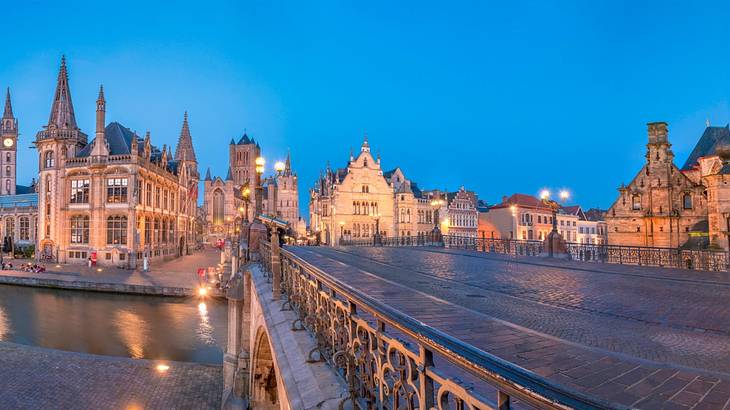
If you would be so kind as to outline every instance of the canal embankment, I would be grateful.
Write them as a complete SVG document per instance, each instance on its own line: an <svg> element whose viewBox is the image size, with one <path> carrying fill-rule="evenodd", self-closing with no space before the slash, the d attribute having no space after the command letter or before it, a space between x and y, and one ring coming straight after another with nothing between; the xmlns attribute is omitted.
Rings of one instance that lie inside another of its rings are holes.
<svg viewBox="0 0 730 410"><path fill-rule="evenodd" d="M130 409L208 408L220 408L223 379L221 365L123 358L65 351L35 347L0 341L0 408L25 409L55 408L92 409L107 408Z"/></svg>

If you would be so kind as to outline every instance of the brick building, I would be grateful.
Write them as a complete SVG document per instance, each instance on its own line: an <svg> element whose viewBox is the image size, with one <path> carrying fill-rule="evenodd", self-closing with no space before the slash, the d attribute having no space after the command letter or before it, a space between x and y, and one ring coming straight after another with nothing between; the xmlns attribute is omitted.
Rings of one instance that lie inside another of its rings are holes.
<svg viewBox="0 0 730 410"><path fill-rule="evenodd" d="M681 169L674 164L674 156L668 138L668 128L665 122L648 123L648 139L645 164L630 183L619 187L619 196L609 209L606 216L609 244L642 246L703 248L711 245L728 249L727 240L728 225L725 205L728 194L725 183L727 172L726 159L718 154L718 149L730 144L730 130L726 127L707 127L685 164ZM708 219L712 220L712 227L708 226Z"/></svg>

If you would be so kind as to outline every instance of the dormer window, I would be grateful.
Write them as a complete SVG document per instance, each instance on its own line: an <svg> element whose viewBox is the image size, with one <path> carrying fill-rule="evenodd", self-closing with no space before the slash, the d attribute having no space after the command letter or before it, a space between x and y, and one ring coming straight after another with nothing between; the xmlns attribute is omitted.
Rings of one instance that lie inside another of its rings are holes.
<svg viewBox="0 0 730 410"><path fill-rule="evenodd" d="M641 210L641 198L639 194L634 194L632 197L632 210Z"/></svg>
<svg viewBox="0 0 730 410"><path fill-rule="evenodd" d="M368 167L368 163L367 158L365 158L363 163L364 165L364 167Z"/></svg>

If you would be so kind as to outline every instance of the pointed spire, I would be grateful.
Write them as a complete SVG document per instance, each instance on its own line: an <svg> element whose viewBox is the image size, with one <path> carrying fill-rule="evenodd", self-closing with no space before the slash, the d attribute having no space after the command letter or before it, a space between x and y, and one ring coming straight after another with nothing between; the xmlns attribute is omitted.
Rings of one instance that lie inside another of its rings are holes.
<svg viewBox="0 0 730 410"><path fill-rule="evenodd" d="M287 155L287 156L285 164L285 171L286 173L290 173L291 171L291 154L289 149Z"/></svg>
<svg viewBox="0 0 730 410"><path fill-rule="evenodd" d="M6 94L6 98L3 116L2 118L5 119L10 119L14 118L12 110L11 100L10 93L10 89L8 86Z"/></svg>
<svg viewBox="0 0 730 410"><path fill-rule="evenodd" d="M53 125L60 129L78 129L75 117L68 80L68 76L65 58L65 56L62 56L61 64L58 75L57 84L49 120L49 126Z"/></svg>
<svg viewBox="0 0 730 410"><path fill-rule="evenodd" d="M231 181L233 180L232 175L232 171L230 166L229 166L226 178L226 181Z"/></svg>
<svg viewBox="0 0 730 410"><path fill-rule="evenodd" d="M210 181L212 180L210 168L208 166L206 173L205 179L206 181Z"/></svg>
<svg viewBox="0 0 730 410"><path fill-rule="evenodd" d="M361 151L364 152L368 152L370 151L370 147L369 146L367 132L365 132L364 136L364 140L362 145L361 147Z"/></svg>
<svg viewBox="0 0 730 410"><path fill-rule="evenodd" d="M192 139L189 128L187 111L185 111L183 123L181 132L176 149L175 156L175 160L180 160L184 159L193 161L197 162L193 146Z"/></svg>

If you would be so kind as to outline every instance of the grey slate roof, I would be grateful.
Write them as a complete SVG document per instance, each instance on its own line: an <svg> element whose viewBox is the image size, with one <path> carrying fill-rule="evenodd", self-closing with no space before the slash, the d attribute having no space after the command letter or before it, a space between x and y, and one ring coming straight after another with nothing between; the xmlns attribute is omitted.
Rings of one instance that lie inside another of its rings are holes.
<svg viewBox="0 0 730 410"><path fill-rule="evenodd" d="M34 194L35 192L34 187L21 185L16 185L16 194Z"/></svg>
<svg viewBox="0 0 730 410"><path fill-rule="evenodd" d="M727 144L730 145L730 125L726 125L725 127L717 127L711 126L706 128L703 134L692 151L687 160L681 170L690 170L697 163L699 158L713 154L718 146Z"/></svg>
<svg viewBox="0 0 730 410"><path fill-rule="evenodd" d="M252 140L248 137L247 133L244 133L242 137L239 140L237 144L238 145L243 145L252 143Z"/></svg>
<svg viewBox="0 0 730 410"><path fill-rule="evenodd" d="M33 206L37 207L38 203L38 193L26 193L28 194L4 195L0 196L0 208L26 207L30 207Z"/></svg>
<svg viewBox="0 0 730 410"><path fill-rule="evenodd" d="M117 122L112 122L106 126L104 134L107 143L109 147L109 155L116 155L131 154L131 139L136 137L132 131ZM77 153L76 157L87 157L90 155L95 139L91 143L87 144L84 148ZM138 146L143 148L143 140L138 138ZM153 152L157 151L157 155L161 153L154 147Z"/></svg>

